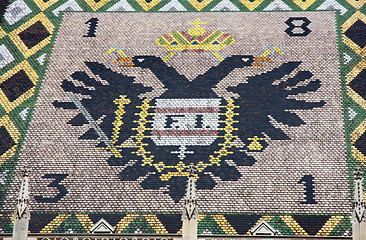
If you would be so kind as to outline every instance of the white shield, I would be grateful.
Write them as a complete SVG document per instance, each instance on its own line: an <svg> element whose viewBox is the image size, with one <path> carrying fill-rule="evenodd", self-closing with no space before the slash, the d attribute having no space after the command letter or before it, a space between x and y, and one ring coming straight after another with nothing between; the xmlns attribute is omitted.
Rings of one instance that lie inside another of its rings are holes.
<svg viewBox="0 0 366 240"><path fill-rule="evenodd" d="M206 99L157 99L155 111L153 118L151 137L155 144L159 146L179 146L180 151L171 153L179 153L179 158L185 158L185 153L194 153L190 151L185 151L187 146L207 146L212 144L218 136L219 126L219 119L221 99L211 98Z"/></svg>

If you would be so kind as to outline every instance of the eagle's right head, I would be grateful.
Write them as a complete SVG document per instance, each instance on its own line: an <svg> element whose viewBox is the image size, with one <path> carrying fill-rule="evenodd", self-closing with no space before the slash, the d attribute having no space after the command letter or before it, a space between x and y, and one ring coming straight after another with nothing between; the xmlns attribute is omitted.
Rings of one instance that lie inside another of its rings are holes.
<svg viewBox="0 0 366 240"><path fill-rule="evenodd" d="M261 62L273 62L270 58L266 57L254 57L251 55L232 55L234 56L227 57L222 61L224 62L231 67L236 68L242 68L248 66L266 66Z"/></svg>

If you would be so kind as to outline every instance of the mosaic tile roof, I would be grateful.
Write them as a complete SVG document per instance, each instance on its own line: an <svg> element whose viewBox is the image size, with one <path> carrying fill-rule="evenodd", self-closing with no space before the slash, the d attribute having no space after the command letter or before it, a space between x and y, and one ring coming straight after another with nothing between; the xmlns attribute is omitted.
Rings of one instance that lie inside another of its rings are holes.
<svg viewBox="0 0 366 240"><path fill-rule="evenodd" d="M103 218L115 228L117 233L181 233L180 211L186 180L188 162L193 162L198 169L197 180L200 209L199 234L205 233L233 235L250 234L249 230L264 219L283 235L345 236L351 231L350 219L353 170L360 166L365 173L366 153L366 89L364 78L366 74L366 1L362 0L151 0L15 0L9 2L6 11L1 11L0 44L0 231L12 233L12 213L19 184L19 168L25 164L30 165L32 204L30 231L34 233L88 233L91 226Z"/></svg>

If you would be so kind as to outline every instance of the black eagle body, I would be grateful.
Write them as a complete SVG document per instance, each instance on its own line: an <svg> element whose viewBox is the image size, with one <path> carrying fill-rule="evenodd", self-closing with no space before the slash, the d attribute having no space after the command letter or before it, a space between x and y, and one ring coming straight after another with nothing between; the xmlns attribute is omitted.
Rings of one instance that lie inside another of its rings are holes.
<svg viewBox="0 0 366 240"><path fill-rule="evenodd" d="M232 125L239 130L234 133L244 144L249 145L253 136L263 139L265 135L274 140L288 140L289 138L282 130L272 125L269 115L277 121L290 126L299 126L306 123L296 114L287 110L310 109L323 106L325 101L309 102L294 99L288 96L295 96L300 93L305 93L317 90L320 86L320 80L309 80L313 75L308 71L299 71L293 77L274 86L273 81L280 80L293 72L302 62L288 62L268 72L247 78L247 83L241 83L237 86L226 89L240 95L234 102L237 107L234 112L240 114L234 117L238 122ZM77 86L71 81L66 80L62 81L62 88L68 92L90 96L90 98L82 98L80 102L94 120L103 119L99 127L110 140L112 136L113 123L115 119L117 108L113 101L121 96L125 96L132 101L124 107L125 112L117 144L121 145L132 136L136 135L136 122L140 119L134 114L138 111L136 107L141 105L143 100L139 98L139 94L148 92L153 89L134 82L134 78L113 71L100 63L94 62L86 62L87 67L91 70L93 74L108 82L108 84L104 84L89 76L83 71L76 72L71 75L74 80L82 83L88 87ZM212 89L223 79L236 68L240 68L253 66L254 56L236 55L225 59L218 65L211 68L204 74L198 76L191 82L173 68L165 64L161 58L153 56L134 56L131 66L149 69L164 85L166 90L159 98L170 99L195 98L219 98ZM134 153L136 148L119 148L122 157L112 155L107 162L112 166L125 165L130 159L138 159L134 165L126 167L119 175L121 180L135 181L141 176L149 175L146 179L141 182L141 186L146 189L157 189L169 185L168 193L176 203L183 197L186 181L186 177L172 177L167 181L162 181L159 176L168 172L167 168L158 173L154 167L144 164L142 158ZM207 172L210 172L224 181L236 181L242 176L235 166L227 164L226 160L230 159L238 166L252 166L256 161L253 156L247 154L251 150L234 146L229 148L232 153L221 159L220 166L214 165L208 166L205 170L198 173L197 188L202 189L211 189L217 184ZM170 152L178 150L176 146L157 146L149 137L144 141L146 150L154 155L154 162L163 162L168 165L176 165L181 160ZM224 141L222 137L216 139L214 143L209 146L186 146L195 153L189 155L189 160L195 164L201 161L208 161L208 156L220 149L219 145ZM90 123L81 112L67 123L78 126ZM61 102L55 101L53 106L68 109L78 109L74 102ZM92 126L80 139L96 139L101 138ZM98 147L106 147L105 142L101 141ZM262 139L263 150L268 144ZM146 133L150 133L150 129Z"/></svg>

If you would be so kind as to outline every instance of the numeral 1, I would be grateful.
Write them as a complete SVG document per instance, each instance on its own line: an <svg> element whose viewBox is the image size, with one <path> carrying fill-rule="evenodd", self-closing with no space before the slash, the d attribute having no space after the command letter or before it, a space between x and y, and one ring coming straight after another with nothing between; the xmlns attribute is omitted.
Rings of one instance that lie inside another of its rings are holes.
<svg viewBox="0 0 366 240"><path fill-rule="evenodd" d="M99 21L99 19L97 18L93 18L89 19L86 23L85 21L85 24L89 24L89 28L87 34L82 37L96 37L95 33L96 31L97 25Z"/></svg>
<svg viewBox="0 0 366 240"><path fill-rule="evenodd" d="M314 198L314 188L313 183L314 185L314 179L312 175L304 175L298 182L298 184L303 184L305 188L305 201L299 202L302 204L317 204L317 203Z"/></svg>

